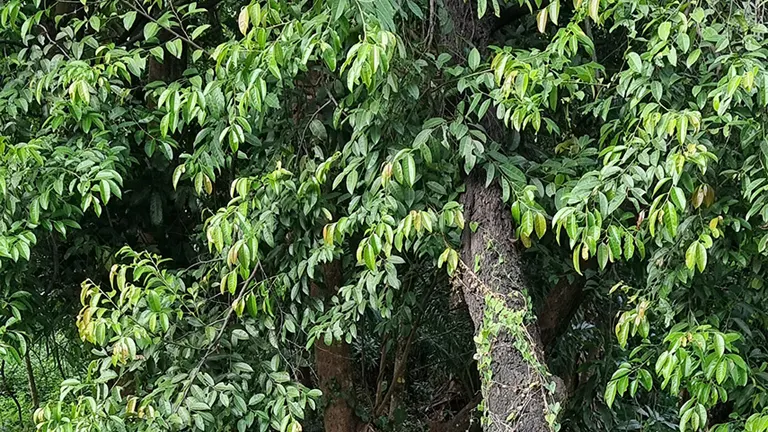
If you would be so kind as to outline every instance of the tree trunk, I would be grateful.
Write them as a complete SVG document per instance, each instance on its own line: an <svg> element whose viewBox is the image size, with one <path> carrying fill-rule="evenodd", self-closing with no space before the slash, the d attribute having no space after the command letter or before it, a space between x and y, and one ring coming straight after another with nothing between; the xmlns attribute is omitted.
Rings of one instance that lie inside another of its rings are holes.
<svg viewBox="0 0 768 432"><path fill-rule="evenodd" d="M349 345L342 341L336 341L330 346L325 345L323 341L318 339L314 345L316 369L319 380L319 386L326 400L324 415L324 431L329 432L355 432L357 425L357 418L353 409L354 391L353 376L354 372ZM342 267L339 261L324 265L324 289L313 283L311 287L313 296L327 298L338 290L342 282Z"/></svg>
<svg viewBox="0 0 768 432"><path fill-rule="evenodd" d="M33 368L31 363L30 354L30 350L29 345L25 351L24 356L29 388L33 406L36 410L39 406L39 397L35 378Z"/></svg>
<svg viewBox="0 0 768 432"><path fill-rule="evenodd" d="M485 431L545 432L550 430L545 418L547 406L543 381L544 368L541 340L537 326L527 322L514 325L500 325L500 318L519 319L528 314L529 307L525 292L520 252L514 240L514 228L510 210L503 202L500 187L496 184L485 187L484 176L477 167L466 179L466 190L463 196L465 220L479 224L475 232L467 228L463 236L462 261L455 281L459 283L476 331L476 343L479 354L491 357L478 359L482 388ZM466 53L473 45L484 55L488 53L488 46L492 43L491 36L499 22L489 11L482 20L477 17L475 1L445 0L444 5L453 25L453 31L442 37L441 42L451 52ZM506 131L495 118L485 121L488 136L498 142L504 142L504 136L513 131Z"/></svg>
<svg viewBox="0 0 768 432"><path fill-rule="evenodd" d="M551 347L559 336L565 332L573 316L580 305L583 296L584 278L579 278L572 282L569 281L567 277L562 277L546 296L544 303L537 317L543 346L547 348ZM582 269L584 269L585 262L582 261Z"/></svg>
<svg viewBox="0 0 768 432"><path fill-rule="evenodd" d="M488 311L489 299L500 303L508 312L522 316L529 312L525 292L520 253L513 239L514 228L509 209L503 204L500 188L494 184L486 188L477 169L466 181L466 191L463 197L465 217L468 221L479 223L478 228L473 234L468 228L464 236L462 259L465 264L476 268L462 266L460 280L464 296L477 333L476 340L479 351L483 353L483 345L489 345L490 365L479 373L482 382L486 423L490 422L485 431L498 431L541 432L549 430L545 415L547 406L543 384L543 364L539 332L535 324L501 325L496 335L487 333L499 320L498 310ZM485 359L478 359L481 368Z"/></svg>

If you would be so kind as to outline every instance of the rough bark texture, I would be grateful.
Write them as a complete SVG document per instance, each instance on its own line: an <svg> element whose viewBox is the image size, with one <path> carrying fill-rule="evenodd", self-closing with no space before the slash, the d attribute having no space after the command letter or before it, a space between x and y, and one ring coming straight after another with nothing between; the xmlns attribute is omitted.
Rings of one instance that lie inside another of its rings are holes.
<svg viewBox="0 0 768 432"><path fill-rule="evenodd" d="M480 224L474 233L467 227L463 240L462 260L467 266L461 270L458 280L476 331L481 329L486 308L485 297L489 294L505 299L506 307L517 311L527 307L523 294L524 285L520 252L513 238L514 228L509 208L503 203L500 187L494 184L485 187L484 175L476 168L466 180L466 191L463 197L465 220ZM544 432L549 430L545 417L546 404L539 371L527 360L515 346L515 337L503 329L492 342L492 382L483 384L483 394L486 413L491 422L486 431ZM487 53L492 34L499 23L489 11L485 18L479 20L476 14L477 6L474 1L456 0L445 0L444 4L453 25L453 31L443 36L441 42L449 52L463 54L473 45L482 53ZM533 324L527 327L528 338L525 342L543 364L542 346L538 328ZM505 130L495 121L491 120L485 124L489 137L499 142L504 142ZM479 268L474 268L477 261Z"/></svg>
<svg viewBox="0 0 768 432"><path fill-rule="evenodd" d="M542 341L544 347L550 347L559 336L564 333L574 314L581 303L584 281L583 277L571 282L564 276L550 291L547 295L543 306L537 317Z"/></svg>
<svg viewBox="0 0 768 432"><path fill-rule="evenodd" d="M461 282L465 299L476 330L481 330L486 305L485 298L488 294L506 299L506 307L515 310L523 310L527 307L523 293L524 281L522 272L520 252L513 239L514 228L510 213L502 201L500 189L495 184L486 188L480 175L476 173L467 178L466 191L463 197L465 218L479 224L476 233L466 230L461 259L470 267L477 261L478 267L475 272L471 268L463 269ZM486 430L493 431L543 432L549 430L545 417L546 403L539 371L525 359L519 349L515 347L515 337L503 329L492 343L492 382L484 384L485 408L492 425ZM529 337L525 342L541 360L541 341L538 329L534 324L526 327Z"/></svg>
<svg viewBox="0 0 768 432"><path fill-rule="evenodd" d="M329 432L352 432L356 430L357 420L352 403L354 392L353 378L354 373L350 350L347 343L336 341L329 347L319 340L314 344L316 369L319 380L319 386L326 399L324 414L324 431ZM324 267L324 287L312 284L312 296L325 298L336 292L342 283L342 269L340 263L336 261Z"/></svg>

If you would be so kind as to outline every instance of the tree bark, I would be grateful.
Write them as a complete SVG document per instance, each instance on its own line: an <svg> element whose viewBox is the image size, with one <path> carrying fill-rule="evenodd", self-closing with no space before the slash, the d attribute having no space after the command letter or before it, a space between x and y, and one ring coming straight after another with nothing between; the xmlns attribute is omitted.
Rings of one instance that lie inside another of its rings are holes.
<svg viewBox="0 0 768 432"><path fill-rule="evenodd" d="M460 276L464 297L477 333L483 329L487 303L486 298L491 296L502 300L506 308L513 311L527 311L520 252L513 239L514 228L509 209L503 203L500 189L495 183L486 188L482 176L476 171L467 178L466 191L463 197L465 217L468 221L479 223L478 228L474 233L467 229L463 240L462 261L468 265L478 264L475 269L464 267ZM486 417L491 422L486 431L497 431L542 432L550 430L545 415L547 406L540 368L543 363L542 346L538 329L534 323L523 326L525 337L515 334L503 326L496 337L489 337L491 345L491 379L489 383L481 372ZM525 351L535 357L534 363L523 355Z"/></svg>
<svg viewBox="0 0 768 432"><path fill-rule="evenodd" d="M33 368L31 363L30 354L30 350L29 345L25 351L24 356L29 388L33 406L36 410L39 406L39 397L35 378Z"/></svg>
<svg viewBox="0 0 768 432"><path fill-rule="evenodd" d="M324 415L324 431L329 432L355 432L358 422L353 408L354 392L354 385L353 380L354 372L349 345L342 341L336 341L330 346L325 345L322 340L317 340L314 345L316 369L319 380L319 386L326 400ZM324 289L314 283L311 285L312 295L317 297L326 298L336 292L342 283L342 267L340 261L335 261L323 267L324 283Z"/></svg>
<svg viewBox="0 0 768 432"><path fill-rule="evenodd" d="M540 334L536 324L521 325L512 332L504 325L494 337L483 333L487 307L486 298L492 298L502 302L507 311L527 313L528 308L520 252L513 238L514 228L510 210L502 201L501 188L495 183L485 188L484 176L476 169L465 179L466 190L462 197L465 219L478 224L478 228L474 233L468 226L464 232L459 275L454 279L460 286L478 337L478 348L490 341L490 379L481 372L484 414L487 424L485 431L545 432L550 430L545 418L547 406L542 379L543 358ZM483 54L488 53L488 46L492 43L491 36L498 21L489 11L484 19L478 19L476 2L461 0L445 0L444 5L453 25L453 31L442 37L441 43L449 51L463 55L474 45ZM508 133L494 118L485 122L488 136L498 142L503 142L504 135ZM498 321L498 316L490 319Z"/></svg>
<svg viewBox="0 0 768 432"><path fill-rule="evenodd" d="M559 336L565 332L574 314L579 307L583 296L583 287L585 282L584 278L578 278L572 282L566 277L562 277L546 296L544 303L537 317L543 346L547 348L551 347Z"/></svg>

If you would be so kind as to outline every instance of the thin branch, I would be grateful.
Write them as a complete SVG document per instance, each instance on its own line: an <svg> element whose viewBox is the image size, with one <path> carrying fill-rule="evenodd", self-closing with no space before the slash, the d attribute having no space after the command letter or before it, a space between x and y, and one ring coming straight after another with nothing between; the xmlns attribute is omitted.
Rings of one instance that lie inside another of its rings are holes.
<svg viewBox="0 0 768 432"><path fill-rule="evenodd" d="M160 25L157 19L146 13L144 10L137 7L132 3L128 1L124 0L120 0L122 3L156 24ZM188 38L180 34L171 28L165 28L164 26L160 26L175 36L185 41L195 48L201 50L205 51L201 46L196 43Z"/></svg>
<svg viewBox="0 0 768 432"><path fill-rule="evenodd" d="M16 406L19 419L19 426L23 428L23 417L22 408L20 403L13 390L9 385L5 372L6 361L3 359L0 369L0 376L2 377L3 385L5 391L8 395L14 402Z"/></svg>
<svg viewBox="0 0 768 432"><path fill-rule="evenodd" d="M379 371L377 379L376 390L376 394L374 406L374 410L380 406L383 394L383 385L382 385L384 376L386 359L388 351L387 346L389 335L387 332L382 342L381 352L379 366Z"/></svg>
<svg viewBox="0 0 768 432"><path fill-rule="evenodd" d="M427 36L426 41L426 45L425 49L429 51L430 45L431 47L434 32L435 16L435 0L429 0L429 20Z"/></svg>
<svg viewBox="0 0 768 432"><path fill-rule="evenodd" d="M0 45L9 45L16 46L24 48L27 46L22 43L23 42L13 40L1 39L0 40Z"/></svg>
<svg viewBox="0 0 768 432"><path fill-rule="evenodd" d="M219 341L223 335L234 311L234 307L230 306L226 315L223 319L221 327L215 337L211 342L207 350L189 375L189 379L187 382L173 411L176 412L185 398L196 376L204 363L217 346ZM254 267L254 268L248 278L243 283L243 288L236 300L237 301L241 299L246 291L245 289L255 276L259 267Z"/></svg>

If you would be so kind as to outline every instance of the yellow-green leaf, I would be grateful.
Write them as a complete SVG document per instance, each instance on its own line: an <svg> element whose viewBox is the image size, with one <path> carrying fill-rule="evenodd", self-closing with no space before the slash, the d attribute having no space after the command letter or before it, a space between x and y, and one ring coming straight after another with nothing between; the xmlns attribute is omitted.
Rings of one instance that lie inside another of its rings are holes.
<svg viewBox="0 0 768 432"><path fill-rule="evenodd" d="M688 269L693 270L696 264L697 246L698 242L693 242L688 248L685 254L685 262Z"/></svg>
<svg viewBox="0 0 768 432"><path fill-rule="evenodd" d="M373 247L370 243L365 245L363 253L364 262L369 269L373 271L375 268L375 259L376 259Z"/></svg>
<svg viewBox="0 0 768 432"><path fill-rule="evenodd" d="M668 39L670 33L671 27L671 23L667 21L666 21L659 26L658 33L660 38L665 41Z"/></svg>
<svg viewBox="0 0 768 432"><path fill-rule="evenodd" d="M521 228L521 234L530 237L530 236L534 229L533 213L528 209L523 215L520 230Z"/></svg>
<svg viewBox="0 0 768 432"><path fill-rule="evenodd" d="M588 11L589 15L595 23L599 22L599 14L598 16L599 10L600 0L590 0L588 6Z"/></svg>
<svg viewBox="0 0 768 432"><path fill-rule="evenodd" d="M540 10L537 15L537 26L538 30L540 33L544 33L546 29L546 27L548 16L548 9L546 8L541 10Z"/></svg>
<svg viewBox="0 0 768 432"><path fill-rule="evenodd" d="M537 236L541 239L546 232L547 228L547 222L545 217L542 213L538 212L535 215L535 229Z"/></svg>
<svg viewBox="0 0 768 432"><path fill-rule="evenodd" d="M247 35L249 24L249 18L248 7L242 8L238 18L238 26L240 31L243 35Z"/></svg>
<svg viewBox="0 0 768 432"><path fill-rule="evenodd" d="M696 265L699 271L703 272L706 266L707 262L707 252L703 244L696 242L696 251L695 255Z"/></svg>

